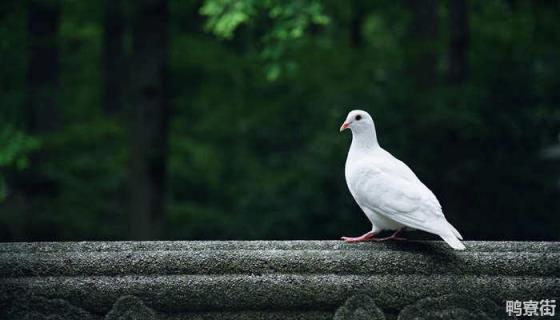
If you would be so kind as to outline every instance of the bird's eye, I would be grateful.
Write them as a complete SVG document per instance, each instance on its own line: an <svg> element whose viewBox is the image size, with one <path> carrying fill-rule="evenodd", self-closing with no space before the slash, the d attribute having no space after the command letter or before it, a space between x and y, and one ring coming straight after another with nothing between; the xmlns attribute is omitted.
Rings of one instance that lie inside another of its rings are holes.
<svg viewBox="0 0 560 320"><path fill-rule="evenodd" d="M358 115L354 118L358 121L362 119L362 116L360 115Z"/></svg>

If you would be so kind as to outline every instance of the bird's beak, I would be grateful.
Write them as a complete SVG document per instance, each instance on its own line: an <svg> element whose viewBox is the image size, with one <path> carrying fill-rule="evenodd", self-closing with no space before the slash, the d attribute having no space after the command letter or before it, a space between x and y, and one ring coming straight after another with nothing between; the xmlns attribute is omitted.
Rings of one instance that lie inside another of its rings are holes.
<svg viewBox="0 0 560 320"><path fill-rule="evenodd" d="M344 122L340 128L340 132L341 132L346 129L347 129L350 124L346 122Z"/></svg>

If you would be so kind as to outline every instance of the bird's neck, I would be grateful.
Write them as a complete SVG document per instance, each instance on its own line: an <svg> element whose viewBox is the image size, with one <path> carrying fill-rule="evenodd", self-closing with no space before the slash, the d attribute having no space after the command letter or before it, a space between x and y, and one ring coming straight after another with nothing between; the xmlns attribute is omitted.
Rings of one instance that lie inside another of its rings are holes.
<svg viewBox="0 0 560 320"><path fill-rule="evenodd" d="M352 140L351 149L360 150L372 150L378 148L379 146L376 134L375 128L367 128L357 132L352 132Z"/></svg>

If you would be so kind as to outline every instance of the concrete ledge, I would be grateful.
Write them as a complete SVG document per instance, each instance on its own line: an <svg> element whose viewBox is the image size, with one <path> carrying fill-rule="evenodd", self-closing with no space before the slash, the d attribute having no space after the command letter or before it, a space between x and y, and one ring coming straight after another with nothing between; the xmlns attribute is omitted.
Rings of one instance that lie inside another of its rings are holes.
<svg viewBox="0 0 560 320"><path fill-rule="evenodd" d="M217 242L90 242L68 243L0 243L0 319L42 319L46 318L83 319L398 319L513 319L505 313L505 300L556 299L560 303L560 243L546 242L466 242L467 250L462 252L452 251L442 242L402 242L347 244L337 241L221 241Z"/></svg>

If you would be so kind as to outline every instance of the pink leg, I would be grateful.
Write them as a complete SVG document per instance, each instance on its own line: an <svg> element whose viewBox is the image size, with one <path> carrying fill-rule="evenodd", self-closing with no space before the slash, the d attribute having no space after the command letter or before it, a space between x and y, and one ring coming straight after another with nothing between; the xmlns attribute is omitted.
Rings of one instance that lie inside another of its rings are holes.
<svg viewBox="0 0 560 320"><path fill-rule="evenodd" d="M371 231L366 233L361 236L357 237L341 237L341 240L343 240L348 243L359 242L361 242L371 240L373 239L376 233L375 233Z"/></svg>
<svg viewBox="0 0 560 320"><path fill-rule="evenodd" d="M391 240L406 240L406 238L400 237L398 237L398 235L402 230L402 228L396 230L391 236L383 238L372 238L368 240L374 241L378 241L378 242L382 241Z"/></svg>

